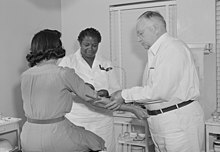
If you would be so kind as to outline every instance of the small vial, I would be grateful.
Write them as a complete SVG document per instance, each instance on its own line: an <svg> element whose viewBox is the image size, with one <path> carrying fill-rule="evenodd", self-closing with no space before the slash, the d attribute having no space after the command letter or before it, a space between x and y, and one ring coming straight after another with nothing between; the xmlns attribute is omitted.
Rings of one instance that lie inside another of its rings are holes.
<svg viewBox="0 0 220 152"><path fill-rule="evenodd" d="M212 114L213 121L218 121L219 120L219 116L220 116L218 112L215 110Z"/></svg>

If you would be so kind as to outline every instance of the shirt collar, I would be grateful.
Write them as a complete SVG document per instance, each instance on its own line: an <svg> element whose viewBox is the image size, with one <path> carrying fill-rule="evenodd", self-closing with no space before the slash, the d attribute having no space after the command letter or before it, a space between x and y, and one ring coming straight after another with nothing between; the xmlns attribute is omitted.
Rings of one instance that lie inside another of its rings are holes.
<svg viewBox="0 0 220 152"><path fill-rule="evenodd" d="M166 41L169 36L169 34L167 33L165 33L159 37L155 42L149 49L150 52L151 50L152 54L156 55L161 45L165 42L166 42Z"/></svg>
<svg viewBox="0 0 220 152"><path fill-rule="evenodd" d="M81 52L80 48L76 51L76 55L79 60L85 64L86 63L87 64L85 60L83 58L81 54ZM99 53L97 53L94 60L92 67L94 67L100 64L100 56L97 54Z"/></svg>

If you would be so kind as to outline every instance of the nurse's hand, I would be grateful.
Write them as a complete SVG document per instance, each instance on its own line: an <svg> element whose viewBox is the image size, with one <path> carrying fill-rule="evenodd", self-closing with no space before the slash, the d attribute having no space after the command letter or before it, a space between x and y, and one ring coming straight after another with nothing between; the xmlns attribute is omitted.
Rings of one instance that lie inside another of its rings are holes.
<svg viewBox="0 0 220 152"><path fill-rule="evenodd" d="M111 98L109 99L113 102L111 102L106 105L105 104L105 108L109 109L110 110L118 110L119 109L121 105L125 103L124 100L121 95L122 90L118 90L120 91L117 91L111 94Z"/></svg>
<svg viewBox="0 0 220 152"><path fill-rule="evenodd" d="M110 98L108 91L104 89L100 89L102 90L98 90L97 93L98 96L103 97Z"/></svg>

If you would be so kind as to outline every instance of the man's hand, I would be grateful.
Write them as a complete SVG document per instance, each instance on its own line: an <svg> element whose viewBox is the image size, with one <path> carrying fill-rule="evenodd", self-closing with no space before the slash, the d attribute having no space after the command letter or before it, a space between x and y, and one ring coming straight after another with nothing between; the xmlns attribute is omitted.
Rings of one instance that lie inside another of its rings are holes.
<svg viewBox="0 0 220 152"><path fill-rule="evenodd" d="M132 113L139 119L147 119L145 118L149 117L146 109L143 108L138 105L130 104L122 104L119 109L119 110L123 111L127 111Z"/></svg>
<svg viewBox="0 0 220 152"><path fill-rule="evenodd" d="M113 102L111 102L106 105L105 104L105 108L109 109L110 110L116 110L120 108L120 107L124 102L124 100L121 95L122 90L118 90L120 91L117 91L111 94L111 98L109 99Z"/></svg>
<svg viewBox="0 0 220 152"><path fill-rule="evenodd" d="M144 109L139 106L133 106L132 112L133 110L132 114L133 112L137 118L140 119L148 118L149 116L146 109Z"/></svg>

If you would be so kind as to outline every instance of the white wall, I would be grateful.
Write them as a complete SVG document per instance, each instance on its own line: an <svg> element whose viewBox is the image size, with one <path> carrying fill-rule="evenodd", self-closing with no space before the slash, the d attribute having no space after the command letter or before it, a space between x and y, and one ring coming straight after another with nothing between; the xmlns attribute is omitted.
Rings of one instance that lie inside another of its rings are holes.
<svg viewBox="0 0 220 152"><path fill-rule="evenodd" d="M209 43L215 43L215 0L177 0L177 23L178 37L187 43L204 43L202 44ZM217 54L214 53L207 55L204 56L204 85L204 89L202 93L203 99L204 100L201 100L202 105L205 111L205 119L207 119L211 117L211 113L215 110L216 104L216 55Z"/></svg>
<svg viewBox="0 0 220 152"><path fill-rule="evenodd" d="M20 88L20 76L22 72L28 68L27 63L25 57L30 47L30 43L33 36L36 32L45 28L48 28L61 30L61 7L60 0L0 0L0 47L0 67L1 71L0 78L0 112L7 116L22 117L23 123L25 119L23 110L22 103Z"/></svg>
<svg viewBox="0 0 220 152"><path fill-rule="evenodd" d="M179 37L183 40L188 43L215 43L215 0L177 0L178 6L177 10L178 28L178 37ZM204 58L204 84L204 88L202 96L203 96L203 100L201 100L201 103L203 107L205 115L206 120L210 118L212 113L216 108L216 53L211 53L213 54L205 55ZM212 143L213 139L210 139L210 147L212 147Z"/></svg>

